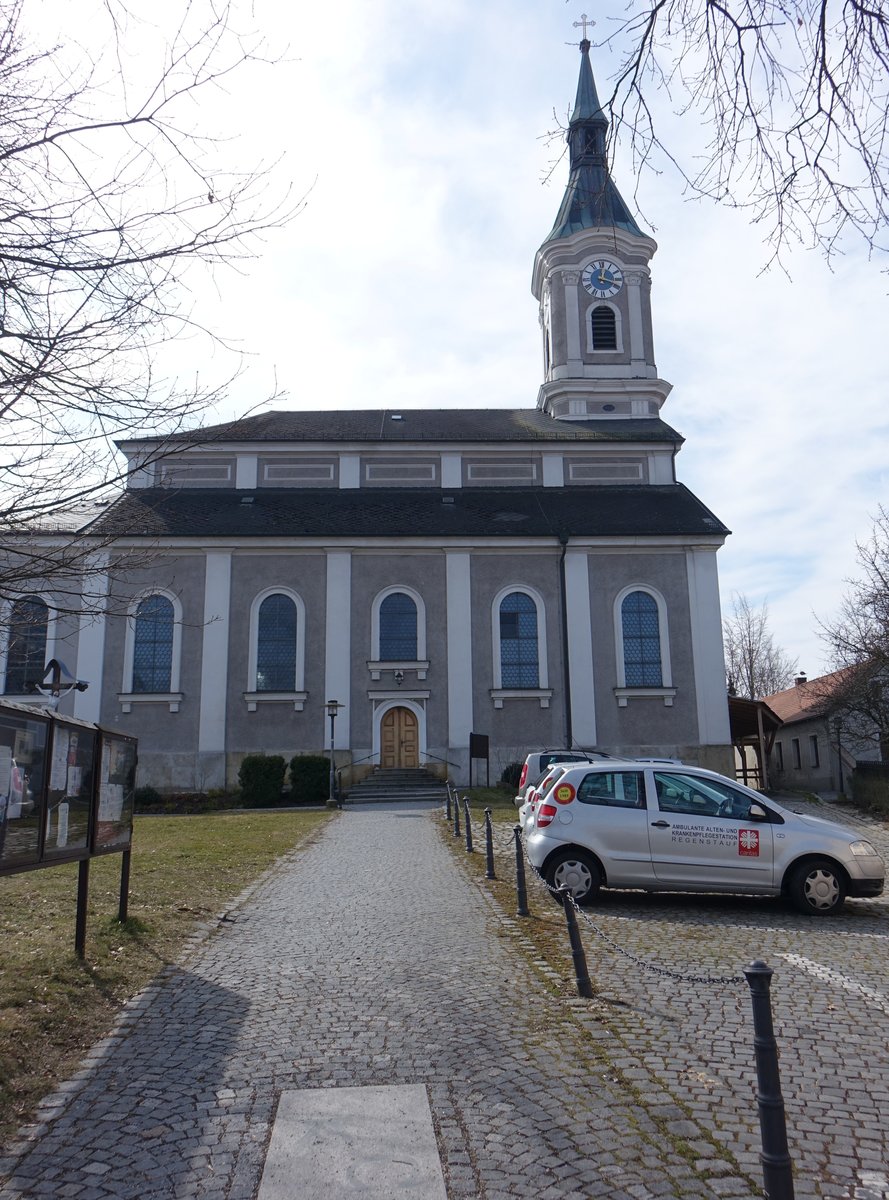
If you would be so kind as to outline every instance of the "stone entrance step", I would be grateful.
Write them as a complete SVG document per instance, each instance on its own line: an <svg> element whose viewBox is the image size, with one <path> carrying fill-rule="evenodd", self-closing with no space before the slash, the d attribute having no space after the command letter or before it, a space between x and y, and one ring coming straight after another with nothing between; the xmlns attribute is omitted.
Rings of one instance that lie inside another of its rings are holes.
<svg viewBox="0 0 889 1200"><path fill-rule="evenodd" d="M424 768L408 769L387 769L377 768L361 782L349 788L344 799L348 804L398 801L405 802L427 801L445 803L446 789L444 782Z"/></svg>

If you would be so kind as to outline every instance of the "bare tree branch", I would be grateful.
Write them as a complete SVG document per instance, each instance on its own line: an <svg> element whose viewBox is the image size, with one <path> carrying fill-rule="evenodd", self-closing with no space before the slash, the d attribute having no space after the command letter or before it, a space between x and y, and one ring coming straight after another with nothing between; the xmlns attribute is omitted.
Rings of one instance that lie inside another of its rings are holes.
<svg viewBox="0 0 889 1200"><path fill-rule="evenodd" d="M889 115L889 13L880 5L844 0L635 0L599 43L620 55L609 102L617 135L630 143L637 166L656 166L663 157L677 166L690 193L748 211L753 221L762 223L775 255L795 240L818 245L830 256L852 232L874 249L886 251L889 216L889 155L886 150ZM704 123L704 147L687 155L653 116L651 98L656 94L669 98L677 115Z"/></svg>
<svg viewBox="0 0 889 1200"><path fill-rule="evenodd" d="M34 587L28 572L70 579L92 559L68 538L27 551L19 538L27 527L69 529L85 502L99 502L118 492L126 476L113 441L148 431L165 436L194 425L198 413L221 402L239 370L237 362L222 381L166 379L157 355L167 342L197 333L211 337L193 318L190 272L235 264L258 253L263 236L292 219L302 206L284 187L277 196L269 188L271 165L232 169L225 142L195 127L203 94L228 85L239 72L266 61L260 37L237 32L230 3L185 3L166 42L146 19L136 19L121 0L103 0L92 14L106 20L105 41L98 32L92 54L79 47L29 45L26 0L0 0L0 457L0 536L15 552L3 571L0 596L10 600Z"/></svg>
<svg viewBox="0 0 889 1200"><path fill-rule="evenodd" d="M729 692L750 699L760 699L782 690L791 684L797 668L797 661L790 659L782 649L776 646L768 625L768 608L765 604L757 611L743 594L734 594L732 615L723 619L723 633L726 669Z"/></svg>
<svg viewBox="0 0 889 1200"><path fill-rule="evenodd" d="M830 696L831 708L857 736L859 741L879 747L885 760L889 760L889 509L880 506L868 539L857 544L857 557L861 573L858 578L846 580L847 588L836 619L819 621L819 635L829 648L835 669L842 672L839 683Z"/></svg>

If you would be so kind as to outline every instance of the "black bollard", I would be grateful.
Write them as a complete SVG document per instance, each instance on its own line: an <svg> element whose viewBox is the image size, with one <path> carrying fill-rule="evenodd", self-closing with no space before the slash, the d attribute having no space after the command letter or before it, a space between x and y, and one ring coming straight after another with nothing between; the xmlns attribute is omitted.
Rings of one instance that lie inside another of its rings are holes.
<svg viewBox="0 0 889 1200"><path fill-rule="evenodd" d="M515 825L514 830L516 849L516 878L517 900L517 915L521 917L529 917L530 913L528 908L524 861L524 854L521 836L521 825Z"/></svg>
<svg viewBox="0 0 889 1200"><path fill-rule="evenodd" d="M489 806L484 809L485 815L486 860L486 870L485 877L491 880L496 879L494 862L493 831L491 814L492 810Z"/></svg>
<svg viewBox="0 0 889 1200"><path fill-rule="evenodd" d="M451 802L451 788L450 781L447 781L446 786L446 819L449 823L452 819Z"/></svg>
<svg viewBox="0 0 889 1200"><path fill-rule="evenodd" d="M570 889L566 886L558 888L558 895L564 909L577 985L578 993L583 998L593 998L594 994L589 976L585 954L577 923L573 898Z"/></svg>
<svg viewBox="0 0 889 1200"><path fill-rule="evenodd" d="M755 960L743 971L750 988L753 1013L755 1058L757 1078L757 1093L762 1145L761 1159L765 1194L768 1200L793 1200L794 1194L791 1160L788 1149L784 1103L780 1083L777 1042L774 1036L770 992L770 987L773 970L763 960Z"/></svg>
<svg viewBox="0 0 889 1200"><path fill-rule="evenodd" d="M465 823L465 837L466 853L473 853L473 845L469 801L468 797L464 796L463 800Z"/></svg>
<svg viewBox="0 0 889 1200"><path fill-rule="evenodd" d="M453 809L453 818L454 822L453 833L454 837L459 837L461 832L460 825L460 816L459 799L455 794Z"/></svg>

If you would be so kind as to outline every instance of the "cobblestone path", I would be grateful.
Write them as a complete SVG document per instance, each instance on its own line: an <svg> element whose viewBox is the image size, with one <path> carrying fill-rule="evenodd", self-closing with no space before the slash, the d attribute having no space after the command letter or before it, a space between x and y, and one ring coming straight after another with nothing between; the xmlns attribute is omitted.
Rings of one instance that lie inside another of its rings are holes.
<svg viewBox="0 0 889 1200"><path fill-rule="evenodd" d="M672 1099L760 1184L760 1132L754 1098L751 1010L748 986L712 987L644 968L643 962L684 975L723 975L740 971L755 958L764 959L775 970L771 990L796 1199L889 1200L889 895L870 901L850 900L841 914L831 918L803 917L779 899L604 892L581 925L591 975L601 991L596 1001L575 1008L579 1023L609 1030L608 1052L616 1071L635 1088L648 1109ZM850 825L874 843L889 863L889 823L846 808L783 797L785 807ZM543 912L548 902L534 879L529 887L532 912ZM679 1123L672 1128L694 1139L691 1128ZM614 949L614 943L638 958L639 962ZM505 856L503 878L512 878Z"/></svg>
<svg viewBox="0 0 889 1200"><path fill-rule="evenodd" d="M42 1107L40 1121L4 1163L0 1199L253 1200L281 1090L420 1082L429 1095L449 1198L568 1200L583 1197L748 1197L758 1194L759 1172L748 1153L744 1174L735 1166L728 1137L713 1142L706 1134L714 1097L689 1110L684 1078L674 1089L640 1076L628 1090L638 1051L616 1042L617 1067L599 1052L612 1047L600 1024L575 1020L577 1005L565 1005L522 960L493 911L451 856L431 811L390 807L345 811L244 895L225 920L131 1006L113 1035L95 1049L83 1071ZM676 1037L661 1032L660 1051L667 1063Z"/></svg>

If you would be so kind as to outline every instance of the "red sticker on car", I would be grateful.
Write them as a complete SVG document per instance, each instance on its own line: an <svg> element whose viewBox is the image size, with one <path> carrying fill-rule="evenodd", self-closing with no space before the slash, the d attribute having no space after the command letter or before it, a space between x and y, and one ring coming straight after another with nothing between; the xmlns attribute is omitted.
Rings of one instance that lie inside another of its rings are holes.
<svg viewBox="0 0 889 1200"><path fill-rule="evenodd" d="M564 784L558 786L554 792L554 798L558 804L568 804L573 800L576 794L575 789L570 785Z"/></svg>
<svg viewBox="0 0 889 1200"><path fill-rule="evenodd" d="M738 835L738 854L744 856L759 856L759 846L760 842L759 831L755 829L740 829Z"/></svg>

